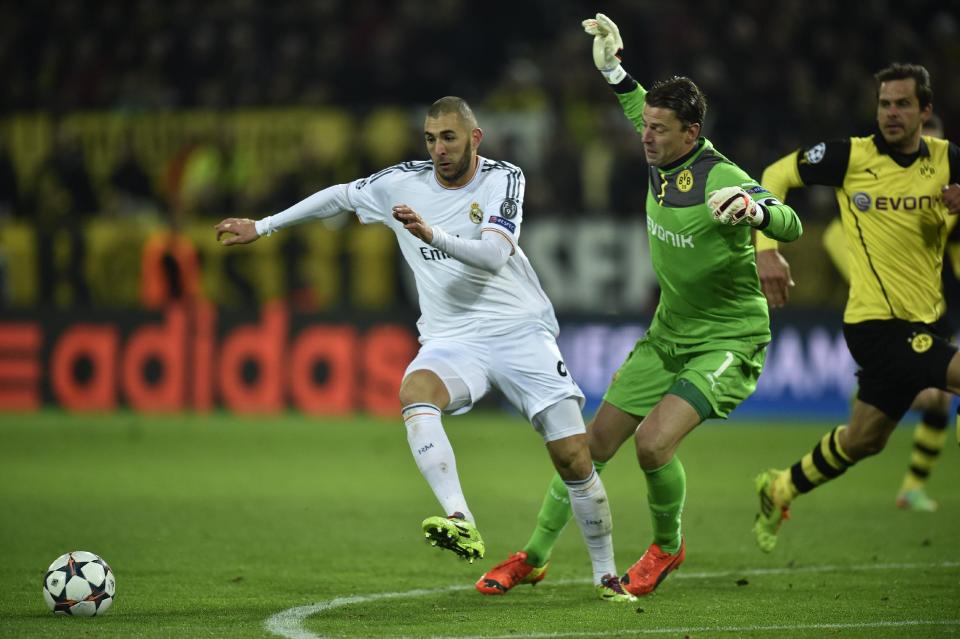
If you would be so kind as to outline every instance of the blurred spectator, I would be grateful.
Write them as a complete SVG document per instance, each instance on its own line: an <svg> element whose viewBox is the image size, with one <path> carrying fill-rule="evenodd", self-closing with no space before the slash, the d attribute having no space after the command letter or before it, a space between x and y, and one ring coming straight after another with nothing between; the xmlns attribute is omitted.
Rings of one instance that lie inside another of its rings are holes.
<svg viewBox="0 0 960 639"><path fill-rule="evenodd" d="M297 161L287 170L280 173L257 206L258 216L276 213L289 207L321 189L325 185L341 182L348 178L342 178L337 168L321 160L311 138L305 136L300 141ZM290 234L282 240L284 244L281 254L286 287L292 306L302 312L315 311L320 305L312 286L299 267L300 260L309 252L303 234ZM235 253L229 253L224 257L227 275L235 288L243 294L246 290L237 274ZM344 223L349 222L353 215L346 214L337 217Z"/></svg>
<svg viewBox="0 0 960 639"><path fill-rule="evenodd" d="M122 217L144 216L155 217L160 213L161 207L151 180L135 151L133 144L132 134L128 132L124 139L122 151L109 179L108 208L114 215Z"/></svg>
<svg viewBox="0 0 960 639"><path fill-rule="evenodd" d="M539 180L528 178L527 185L527 211L539 210L550 215L572 215L583 211L582 185L580 171L580 151L570 136L562 132L558 132L551 136L546 153L550 157L548 179Z"/></svg>
<svg viewBox="0 0 960 639"><path fill-rule="evenodd" d="M153 309L161 309L173 302L194 303L201 299L202 294L200 261L196 248L188 237L175 231L160 230L153 233L147 238L141 253L141 302L144 308Z"/></svg>
<svg viewBox="0 0 960 639"><path fill-rule="evenodd" d="M9 218L15 217L23 213L20 204L20 191L16 171L5 136L0 131L0 223Z"/></svg>
<svg viewBox="0 0 960 639"><path fill-rule="evenodd" d="M12 218L20 214L19 201L19 190L16 172L4 137L0 132L0 228ZM8 257L0 245L0 308L6 307L9 300L8 267Z"/></svg>
<svg viewBox="0 0 960 639"><path fill-rule="evenodd" d="M8 90L0 98L0 107L8 112L40 109L219 108L332 104L366 111L372 104L414 108L428 96L460 94L499 112L534 112L546 118L567 112L575 102L594 102L605 89L589 71L589 51L577 32L586 7L571 0L532 0L511 5L507 21L499 3L413 0L402 3L348 0L203 3L105 0L90 7L65 0L0 8L0 61ZM892 0L859 4L790 0L707 3L679 0L668 7L618 0L604 8L622 25L641 83L676 74L689 75L703 87L710 101L706 132L719 146L730 149L747 171L757 172L785 149L812 142L812 137L858 134L872 122L872 109L862 89L875 70L897 59L925 64L938 82L937 108L945 119L948 137L960 126L960 85L948 81L959 50L957 2L916 0L906 12ZM201 185L190 194L205 209L220 199L211 188L214 158L207 147L186 168ZM530 183L550 177L546 164L523 156ZM594 141L577 138L579 152ZM476 54L479 33L483 34L481 55ZM726 24L722 36L711 27ZM756 42L765 41L759 56Z"/></svg>
<svg viewBox="0 0 960 639"><path fill-rule="evenodd" d="M579 24L595 8L572 0L531 0L512 4L506 20L503 3L469 3L464 0L408 0L397 4L370 0L275 1L233 0L212 3L105 0L96 3L50 0L0 6L0 63L6 88L0 95L3 130L13 131L8 159L0 140L0 216L18 212L38 225L43 299L84 300L80 276L83 257L82 219L100 210L97 187L102 187L105 210L123 216L167 209L175 229L194 216L248 215L279 210L325 184L401 160L424 157L418 116L425 99L459 94L484 107L484 121L491 123L486 150L525 167L529 217L592 213L629 217L642 210L647 188L638 139L608 122L609 89L596 75ZM951 82L960 52L960 14L956 0L915 0L907 10L893 0L847 3L812 0L653 3L612 0L601 8L618 22L630 47L625 58L643 85L675 74L691 76L705 90L709 104L704 133L754 175L787 150L828 138L868 133L873 124L872 73L895 60L925 64L938 88L934 103L950 139L960 132L960 83ZM256 119L258 109L298 109L345 112L351 122L333 133L350 141L316 158L305 148L299 166L287 168L296 133ZM122 150L104 149L107 114L144 116L149 122L136 154L128 138ZM46 121L83 112L83 147L59 133L48 158L38 165L36 158ZM806 221L824 221L832 209L797 201ZM53 238L63 230L71 238L55 253ZM222 117L222 123L206 129L211 116ZM196 112L197 119L184 125L186 112Z"/></svg>
<svg viewBox="0 0 960 639"><path fill-rule="evenodd" d="M42 162L34 180L32 196L34 206L41 218L48 222L58 221L69 218L74 219L91 216L99 211L99 202L89 173L81 144L77 136L59 124L54 123L53 144L48 157Z"/></svg>
<svg viewBox="0 0 960 639"><path fill-rule="evenodd" d="M253 168L250 156L237 149L232 131L223 124L215 138L203 138L196 142L190 142L175 158L171 171L176 173L178 179L169 182L173 189L175 217L181 220L195 216L239 215L249 212L253 205L249 183Z"/></svg>
<svg viewBox="0 0 960 639"><path fill-rule="evenodd" d="M611 213L628 218L645 217L646 188L638 188L638 179L647 179L646 163L641 136L621 128L619 134L614 134L613 148L616 156L613 162L609 185L610 190L609 197ZM630 122L621 116L619 122L629 128Z"/></svg>
<svg viewBox="0 0 960 639"><path fill-rule="evenodd" d="M41 163L32 185L31 208L36 212L37 230L37 252L41 303L61 305L88 305L89 292L84 273L86 248L82 223L101 210L78 138L58 123L54 128L53 143L49 156Z"/></svg>

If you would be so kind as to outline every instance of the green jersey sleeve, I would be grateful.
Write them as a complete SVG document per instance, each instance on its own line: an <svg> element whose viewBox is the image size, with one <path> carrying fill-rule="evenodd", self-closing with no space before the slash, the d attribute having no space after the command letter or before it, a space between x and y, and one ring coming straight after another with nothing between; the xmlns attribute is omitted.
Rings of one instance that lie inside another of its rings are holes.
<svg viewBox="0 0 960 639"><path fill-rule="evenodd" d="M765 212L765 221L755 228L765 235L780 242L792 242L802 235L802 224L796 212L789 206L783 203L765 188L736 165L725 162L715 165L708 176L706 194L708 198L715 191L728 186L736 186L742 188L757 202L762 205Z"/></svg>
<svg viewBox="0 0 960 639"><path fill-rule="evenodd" d="M642 132L643 126L643 109L645 102L646 90L637 82L631 76L627 75L625 79L613 87L615 92L626 116L631 121L638 132Z"/></svg>

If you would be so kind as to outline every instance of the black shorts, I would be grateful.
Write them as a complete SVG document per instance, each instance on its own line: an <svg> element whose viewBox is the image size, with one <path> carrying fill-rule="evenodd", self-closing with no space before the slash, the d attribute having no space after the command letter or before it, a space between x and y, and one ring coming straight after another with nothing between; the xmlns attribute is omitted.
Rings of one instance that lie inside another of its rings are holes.
<svg viewBox="0 0 960 639"><path fill-rule="evenodd" d="M860 368L857 374L859 381L858 399L879 409L897 422L909 408L917 394L929 386L946 390L947 368L958 348L951 343L952 336L948 323L942 318L932 325L896 319L888 320L871 320L854 324L843 323L844 337L851 354Z"/></svg>

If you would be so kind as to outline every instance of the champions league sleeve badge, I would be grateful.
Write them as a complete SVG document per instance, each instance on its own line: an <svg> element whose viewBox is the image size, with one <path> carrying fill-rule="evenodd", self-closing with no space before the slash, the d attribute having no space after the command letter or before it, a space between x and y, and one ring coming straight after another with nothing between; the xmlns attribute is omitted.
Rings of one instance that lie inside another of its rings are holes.
<svg viewBox="0 0 960 639"><path fill-rule="evenodd" d="M810 148L804 153L804 158L807 164L817 164L822 161L827 151L825 143L821 142Z"/></svg>
<svg viewBox="0 0 960 639"><path fill-rule="evenodd" d="M516 201L511 198L507 198L502 203L500 207L500 216L507 219L512 219L518 214L518 206Z"/></svg>

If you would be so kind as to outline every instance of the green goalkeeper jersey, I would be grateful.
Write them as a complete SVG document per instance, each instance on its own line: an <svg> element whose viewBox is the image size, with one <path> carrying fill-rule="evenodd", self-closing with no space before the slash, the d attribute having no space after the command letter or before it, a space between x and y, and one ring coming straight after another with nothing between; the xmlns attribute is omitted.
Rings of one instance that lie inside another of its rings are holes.
<svg viewBox="0 0 960 639"><path fill-rule="evenodd" d="M740 186L766 210L763 223L756 228L767 236L782 242L794 241L802 234L801 222L793 209L778 200L745 172L717 151L707 139L700 138L691 152L669 166L649 168L649 187L646 205L647 227L651 259L661 290L659 303L649 330L650 335L684 345L707 343L716 349L724 342L762 344L770 341L768 307L760 287L750 226L722 224L714 219L706 203L710 193L728 186ZM641 133L646 90L628 75L615 89L625 113Z"/></svg>

